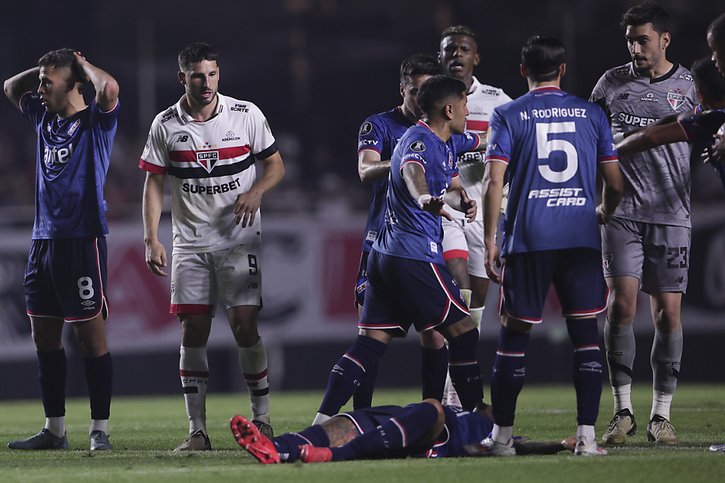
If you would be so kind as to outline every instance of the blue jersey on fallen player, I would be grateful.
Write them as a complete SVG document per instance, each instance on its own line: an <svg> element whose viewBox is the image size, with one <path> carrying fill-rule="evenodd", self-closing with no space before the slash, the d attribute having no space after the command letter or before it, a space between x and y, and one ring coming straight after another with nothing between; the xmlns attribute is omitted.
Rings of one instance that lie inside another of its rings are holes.
<svg viewBox="0 0 725 483"><path fill-rule="evenodd" d="M386 204L385 223L373 247L376 251L388 255L444 265L441 246L442 236L441 220L439 216L421 209L417 200L413 199L407 188L401 172L403 164L413 162L419 164L424 168L428 189L432 196L442 196L446 193L452 177L459 176L455 160L458 153L475 149L480 139L474 134L453 135L447 142L443 142L424 122L420 121L407 130L395 149L391 160L390 179Z"/></svg>
<svg viewBox="0 0 725 483"><path fill-rule="evenodd" d="M507 163L510 176L509 203L504 221L503 254L583 247L600 250L600 234L595 214L597 162L617 162L617 154L613 146L612 136L605 113L597 106L553 87L543 87L532 91L506 105L496 108L491 119L486 160ZM581 140L598 139L596 147Z"/></svg>
<svg viewBox="0 0 725 483"><path fill-rule="evenodd" d="M370 116L363 123L359 131L358 146L358 153L364 150L371 150L377 152L382 160L389 160L398 141L409 127L415 124L407 119L399 107L397 107L388 111ZM388 177L370 181L371 201L369 208L362 249L365 254L369 252L380 230L384 223L385 203L388 185Z"/></svg>
<svg viewBox="0 0 725 483"><path fill-rule="evenodd" d="M97 237L108 233L105 215L107 209L103 194L103 190L118 119L118 104L109 112L103 112L96 102L67 118L61 118L54 113L47 112L39 95L27 92L21 99L19 105L24 115L35 125L38 136L36 162L35 215L32 239L53 239Z"/></svg>

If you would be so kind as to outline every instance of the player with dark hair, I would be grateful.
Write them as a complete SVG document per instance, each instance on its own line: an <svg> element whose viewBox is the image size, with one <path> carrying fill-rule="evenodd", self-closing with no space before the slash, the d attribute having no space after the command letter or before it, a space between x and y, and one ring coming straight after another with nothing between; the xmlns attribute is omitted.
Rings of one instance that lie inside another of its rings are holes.
<svg viewBox="0 0 725 483"><path fill-rule="evenodd" d="M400 66L400 88L403 104L395 109L368 117L360 128L358 144L358 170L361 180L370 184L372 196L355 293L357 308L362 309L367 281L367 260L373 244L384 223L385 204L390 168L390 158L398 141L409 127L416 123L421 114L415 97L424 81L439 73L440 67L437 61L429 55L416 54L405 59ZM337 413L350 397L350 384L354 384L353 407L356 409L370 407L377 373L377 358L371 357L361 380L350 381L345 375L346 367L354 363L355 354L346 353L334 366L329 377L326 392L313 424L321 423ZM430 398L441 400L448 366L448 352L442 336L434 331L420 332L422 350L421 361L422 399ZM358 338L361 350L382 354L386 345L371 338L364 338L362 334ZM479 134L479 140L474 149L481 149L485 144Z"/></svg>
<svg viewBox="0 0 725 483"><path fill-rule="evenodd" d="M639 289L649 294L655 333L650 359L653 375L653 398L647 433L650 440L662 443L677 442L676 432L670 422L670 409L679 374L683 343L681 319L681 300L687 286L690 243L690 147L685 143L676 143L621 157L621 165L625 181L623 199L609 222L602 228L603 260L606 279L611 293L604 333L610 381L614 398L614 415L603 437L604 443L621 444L637 430L631 400L632 368L636 350L632 324L636 313ZM658 6L647 3L630 8L621 18L632 62L609 70L600 78L589 99L603 107L609 116L615 141L620 141L626 132L644 127L665 117L691 111L697 103L693 80L687 69L667 59L666 51L671 42L667 13Z"/></svg>
<svg viewBox="0 0 725 483"><path fill-rule="evenodd" d="M178 57L179 65L178 80L184 87L184 94L176 104L158 114L154 120L139 165L146 173L143 200L144 238L147 268L156 275L164 276L167 259L165 248L158 239L158 227L163 201L163 185L167 174L171 175L173 240L173 256L170 311L179 317L182 334L179 369L189 423L189 435L175 451L211 450L211 444L206 431L205 401L209 372L206 347L217 303L223 305L239 351L239 363L249 391L254 421L265 434L272 435L269 417L269 386L267 378L267 356L257 329L257 318L261 303L261 270L259 256L261 237L260 207L263 195L282 179L285 169L269 125L261 110L253 103L224 96L218 92L220 72L217 52L207 43L194 43L183 49ZM262 163L263 174L257 179L254 158Z"/></svg>
<svg viewBox="0 0 725 483"><path fill-rule="evenodd" d="M90 450L110 450L108 423L112 393L112 361L105 336L105 322L108 312L106 296L106 204L103 193L119 112L119 86L111 75L87 61L80 53L67 48L49 52L40 58L37 66L14 76L4 82L5 94L34 126L38 136L35 193L35 217L31 244L24 281L27 308L38 358L39 380L46 422L41 432L27 439L9 443L10 449L64 449L68 447L64 417L67 364L61 333L66 322L72 325L84 356L91 411ZM87 106L82 91L87 80L95 87L95 100Z"/></svg>
<svg viewBox="0 0 725 483"><path fill-rule="evenodd" d="M483 395L479 366L476 361L477 329L468 316L468 311L450 274L443 263L440 246L442 235L440 217L449 215L443 208L444 200L459 208L470 218L475 217L476 203L468 198L459 183L454 157L460 151L472 149L480 143L479 136L471 134L464 135L466 110L465 84L446 76L433 76L422 84L417 96L417 103L424 118L404 133L392 155L386 203L385 222L373 245L368 260L368 281L365 293L365 300L359 324L360 335L334 368L339 380L335 387L340 409L354 392L355 383L363 378L368 367L375 366L393 338L404 336L412 324L418 332L436 330L449 340L449 369L465 409L469 411L482 401ZM329 397L332 390L329 384L325 398Z"/></svg>
<svg viewBox="0 0 725 483"><path fill-rule="evenodd" d="M245 418L237 415L231 418L230 427L236 442L262 464L289 463L300 461L307 463L318 463L367 459L414 457L438 458L468 456L489 456L488 448L479 444L489 433L493 425L490 406L484 404L472 412L463 411L458 407L443 406L436 399L427 399L421 402L404 406L379 406L339 414L320 425L313 425L299 432L286 433L271 440L262 435L254 425ZM573 447L572 438L558 442L531 442L520 439L515 442L518 454L553 454Z"/></svg>
<svg viewBox="0 0 725 483"><path fill-rule="evenodd" d="M470 310L471 318L479 328L485 305L489 282L485 269L485 250L483 240L483 212L479 210L475 220L468 222L463 214L453 209L449 209L453 220L443 219L443 258L456 281ZM474 68L481 62L476 35L468 26L456 25L446 28L441 34L438 54L443 71L448 75L463 81L467 88L467 105L469 112L466 122L467 131L485 133L488 129L489 118L494 108L512 100L502 89L483 84L473 75ZM481 187L484 165L484 152L473 151L459 154L458 164L461 182L469 197L481 201ZM445 397L448 404L459 404L448 377L446 385Z"/></svg>
<svg viewBox="0 0 725 483"><path fill-rule="evenodd" d="M512 437L517 397L523 386L525 373L525 354L531 328L542 321L543 308L550 286L555 285L574 350L573 377L577 400L576 454L591 456L607 454L597 444L595 434L602 384L602 364L596 315L606 309L606 292L602 271L598 223L604 223L618 204L622 191L622 179L606 116L599 107L560 90L560 82L566 71L566 52L562 43L555 38L534 36L523 46L521 72L530 86L528 94L494 110L490 126L484 180L484 235L487 253L487 270L491 280L501 284L501 325L491 385L494 425L491 438L485 442L494 455L506 456L515 454ZM507 175L510 182L508 207L505 215L501 256L506 260L501 272L496 236L504 180ZM596 182L598 168L604 181L601 205L596 206Z"/></svg>
<svg viewBox="0 0 725 483"><path fill-rule="evenodd" d="M370 187L371 198L355 292L355 304L361 311L365 297L365 288L367 284L367 263L371 248L383 225L385 212L385 197L388 187L388 175L390 171L390 160L396 145L407 129L416 123L421 115L415 98L423 82L440 72L440 65L433 57L423 54L415 54L405 59L400 66L400 94L403 99L402 104L394 109L370 116L361 124L358 139L358 172L360 179ZM445 377L448 367L448 352L441 336L434 331L421 333L421 373L423 398L441 399ZM377 359L372 359L353 395L353 405L355 409L370 407L377 376ZM338 380L338 373L333 370L330 374L327 392L313 423L318 423L339 412L342 405L335 386ZM374 352L383 349L376 340L368 340L369 349Z"/></svg>

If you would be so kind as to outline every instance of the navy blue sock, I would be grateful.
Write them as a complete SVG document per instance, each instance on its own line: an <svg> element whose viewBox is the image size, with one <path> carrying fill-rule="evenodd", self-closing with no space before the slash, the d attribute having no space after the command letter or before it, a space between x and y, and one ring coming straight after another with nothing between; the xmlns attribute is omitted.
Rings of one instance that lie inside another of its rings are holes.
<svg viewBox="0 0 725 483"><path fill-rule="evenodd" d="M344 405L348 402L363 379L368 365L376 364L387 348L387 344L368 337L359 335L351 347L337 362L331 371L324 397L318 412L330 416L337 414Z"/></svg>
<svg viewBox="0 0 725 483"><path fill-rule="evenodd" d="M44 410L46 417L61 417L65 415L65 388L67 368L67 363L64 349L53 351L37 351L39 375L38 376Z"/></svg>
<svg viewBox="0 0 725 483"><path fill-rule="evenodd" d="M379 359L375 358L369 359L360 383L353 394L353 409L363 409L371 407L375 385L377 377L379 364Z"/></svg>
<svg viewBox="0 0 725 483"><path fill-rule="evenodd" d="M517 398L524 384L525 372L525 353L530 333L517 332L502 326L499 333L499 341L495 359L491 384L491 393L494 421L500 426L513 426L515 411Z"/></svg>
<svg viewBox="0 0 725 483"><path fill-rule="evenodd" d="M341 447L331 448L333 461L379 458L398 453L405 448L412 446L424 435L432 430L438 419L438 411L436 407L427 403L418 403L407 406L404 412L380 425L375 429L360 436Z"/></svg>
<svg viewBox="0 0 725 483"><path fill-rule="evenodd" d="M112 393L112 382L113 376L112 359L109 352L104 355L96 358L85 358L85 371L89 394L91 413L91 419L98 420L109 419Z"/></svg>
<svg viewBox="0 0 725 483"><path fill-rule="evenodd" d="M596 318L586 319L567 319L567 327L570 338L574 346L573 378L577 399L577 420L579 425L595 425L598 415L602 386L602 356L599 343L599 333Z"/></svg>
<svg viewBox="0 0 725 483"><path fill-rule="evenodd" d="M422 392L422 399L432 398L437 400L442 401L448 367L448 362L449 356L447 347L444 345L439 349L432 349L421 347L421 370Z"/></svg>
<svg viewBox="0 0 725 483"><path fill-rule="evenodd" d="M307 444L311 444L317 447L329 447L330 443L329 438L322 427L319 425L313 425L298 433L286 433L274 438L273 442L283 461L290 462L298 461L300 455L299 446Z"/></svg>
<svg viewBox="0 0 725 483"><path fill-rule="evenodd" d="M483 385L479 366L477 360L477 347L480 334L476 328L456 337L449 339L449 371L453 385L458 395L464 410L471 411L483 400Z"/></svg>

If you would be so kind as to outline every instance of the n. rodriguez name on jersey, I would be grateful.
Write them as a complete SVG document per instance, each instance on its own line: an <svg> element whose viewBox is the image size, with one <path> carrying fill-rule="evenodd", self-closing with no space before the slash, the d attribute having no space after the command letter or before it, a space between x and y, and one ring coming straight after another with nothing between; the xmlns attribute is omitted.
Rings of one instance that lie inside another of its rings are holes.
<svg viewBox="0 0 725 483"><path fill-rule="evenodd" d="M219 99L214 117L204 122L194 121L184 110L180 101L158 115L153 122L139 167L153 174L171 174L173 242L175 251L202 252L227 248L243 243L252 242L260 233L259 211L252 226L242 227L236 224L233 211L238 195L249 190L256 179L255 158L265 159L277 151L275 141L264 115L255 104L218 94Z"/></svg>

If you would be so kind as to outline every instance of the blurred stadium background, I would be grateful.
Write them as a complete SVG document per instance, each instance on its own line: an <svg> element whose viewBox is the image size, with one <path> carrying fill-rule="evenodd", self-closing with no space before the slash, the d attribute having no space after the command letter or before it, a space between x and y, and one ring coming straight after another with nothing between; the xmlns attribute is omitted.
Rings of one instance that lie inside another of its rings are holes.
<svg viewBox="0 0 725 483"><path fill-rule="evenodd" d="M183 92L176 79L176 53L187 43L202 39L220 50L221 92L257 103L269 118L287 166L286 180L264 200L263 270L265 283L261 328L270 357L270 380L274 389L323 389L330 366L355 337L357 316L352 304L352 286L357 267L368 196L356 172L356 134L364 117L398 105L398 65L403 58L417 52L436 53L440 32L450 24L467 24L478 33L482 61L475 73L482 82L503 88L513 98L525 93L526 85L518 74L519 50L526 38L535 33L555 35L565 41L569 56L565 89L586 99L599 76L608 68L628 62L628 51L617 21L632 1L565 0L496 2L477 0L368 0L364 2L324 0L102 2L83 0L67 2L15 2L4 6L0 22L0 74L3 79L34 65L44 52L65 46L82 51L89 60L113 74L121 85L122 112L106 189L111 227L109 239L109 338L116 365L115 394L177 393L179 328L168 312L168 280L152 277L144 266L140 201L144 175L136 166L153 115L176 101ZM22 278L32 224L35 135L9 101L0 102L0 305L0 399L37 396L35 357L24 307ZM725 381L725 373L715 357L725 342L725 194L712 172L695 162L693 166L693 239L689 289L682 312L686 336L681 381ZM672 42L668 57L687 66L707 53L705 26L724 10L722 0L660 0L672 17ZM554 296L543 325L536 328L529 348L528 382L564 382L569 380L571 351ZM242 389L232 338L223 316L217 318L210 343L211 391L229 391ZM379 383L385 386L417 386L419 353L415 334L387 350ZM636 325L640 349L635 368L637 380L648 385L651 326L648 300L642 296ZM483 323L480 357L485 374L490 370L497 330L497 287L492 286ZM69 395L84 394L80 355L68 337L70 360ZM170 250L170 226L167 212L161 228Z"/></svg>

